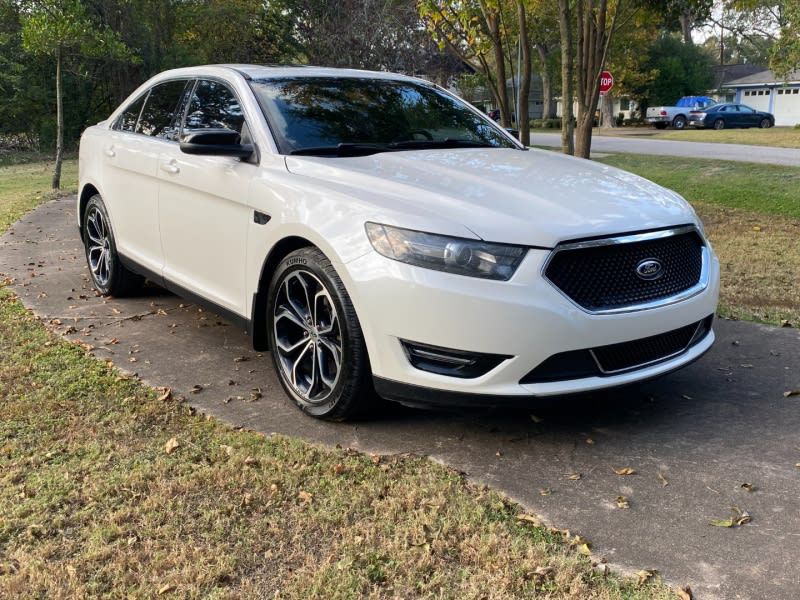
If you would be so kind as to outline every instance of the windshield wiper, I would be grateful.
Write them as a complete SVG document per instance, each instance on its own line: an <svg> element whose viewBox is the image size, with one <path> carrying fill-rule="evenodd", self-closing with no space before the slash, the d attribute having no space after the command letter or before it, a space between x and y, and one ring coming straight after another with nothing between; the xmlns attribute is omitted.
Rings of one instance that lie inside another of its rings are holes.
<svg viewBox="0 0 800 600"><path fill-rule="evenodd" d="M451 148L477 148L486 147L495 148L496 146L490 143L478 140L460 139L447 138L439 140L411 140L389 143L389 147L395 149L428 149Z"/></svg>
<svg viewBox="0 0 800 600"><path fill-rule="evenodd" d="M291 151L290 155L338 156L364 156L381 152L390 151L391 149L387 144L369 143L339 143L338 145L324 146L304 148Z"/></svg>

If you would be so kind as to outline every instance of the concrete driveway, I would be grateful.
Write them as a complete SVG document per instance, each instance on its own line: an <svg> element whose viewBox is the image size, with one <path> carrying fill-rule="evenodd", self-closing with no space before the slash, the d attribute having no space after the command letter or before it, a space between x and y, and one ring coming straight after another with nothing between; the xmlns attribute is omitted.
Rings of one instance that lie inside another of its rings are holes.
<svg viewBox="0 0 800 600"><path fill-rule="evenodd" d="M761 163L790 166L800 166L800 149L790 148L780 148L737 144L673 141L629 135L612 136L603 134L594 136L592 140L592 151L599 153L633 153L637 154L688 157ZM560 133L549 133L531 132L530 145L561 148Z"/></svg>
<svg viewBox="0 0 800 600"><path fill-rule="evenodd" d="M800 335L797 329L780 329L730 321L717 322L718 344L705 358L684 370L637 389L534 407L527 411L437 413L397 409L372 422L328 425L303 416L285 400L267 358L249 350L246 336L214 315L164 292L149 290L136 299L103 299L93 294L75 226L73 197L47 203L27 216L0 239L0 271L13 279L12 286L23 302L63 335L93 345L95 357L113 360L122 370L136 373L152 386L168 386L201 410L235 425L300 437L330 446L336 444L374 453L415 453L428 455L508 494L553 525L579 533L593 542L596 556L623 570L657 568L669 583L692 586L698 599L797 599L800 586L800 467L800 397L784 397L784 391L800 388ZM751 513L753 522L730 530L709 525L709 520L727 518L733 506ZM628 497L630 509L616 508L616 496ZM611 469L634 468L635 475L619 476ZM752 483L753 493L740 487Z"/></svg>

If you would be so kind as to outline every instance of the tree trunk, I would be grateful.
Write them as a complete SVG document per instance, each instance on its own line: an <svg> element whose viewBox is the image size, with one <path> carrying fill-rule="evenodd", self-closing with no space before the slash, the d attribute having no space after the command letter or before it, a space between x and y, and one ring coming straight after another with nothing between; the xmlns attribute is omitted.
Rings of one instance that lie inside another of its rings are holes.
<svg viewBox="0 0 800 600"><path fill-rule="evenodd" d="M505 58L500 30L500 24L498 14L491 14L486 11L486 20L491 37L498 80L496 83L497 89L496 94L499 106L502 127L511 127L511 114L508 96L508 91L506 83L506 75Z"/></svg>
<svg viewBox="0 0 800 600"><path fill-rule="evenodd" d="M614 97L611 92L608 92L600 101L602 105L601 112L602 129L609 129L617 127L616 120L616 116L613 109L614 105Z"/></svg>
<svg viewBox="0 0 800 600"><path fill-rule="evenodd" d="M683 37L685 43L689 45L694 45L692 35L692 31L694 20L694 15L687 11L680 15L679 20Z"/></svg>
<svg viewBox="0 0 800 600"><path fill-rule="evenodd" d="M585 116L579 120L575 132L575 155L586 159L590 158L591 145L593 129L593 118L586 118Z"/></svg>
<svg viewBox="0 0 800 600"><path fill-rule="evenodd" d="M520 79L520 85L517 112L517 119L520 142L526 146L530 145L529 101L531 72L531 64L530 45L528 37L527 22L527 17L525 7L523 0L517 0L517 9L520 31L521 66Z"/></svg>
<svg viewBox="0 0 800 600"><path fill-rule="evenodd" d="M551 75L548 62L548 49L543 45L537 43L536 47L542 66L541 73L543 101L542 119L550 119L554 117L553 97L553 93Z"/></svg>
<svg viewBox="0 0 800 600"><path fill-rule="evenodd" d="M561 42L561 52L562 64L561 68L562 88L562 125L561 132L562 152L573 156L575 152L573 129L573 101L574 97L573 86L573 64L574 58L572 40L572 21L570 13L570 0L559 0L559 18Z"/></svg>
<svg viewBox="0 0 800 600"><path fill-rule="evenodd" d="M61 174L63 157L64 125L63 111L62 68L62 57L61 46L56 47L56 86L57 120L56 155L51 187L54 189L60 189Z"/></svg>

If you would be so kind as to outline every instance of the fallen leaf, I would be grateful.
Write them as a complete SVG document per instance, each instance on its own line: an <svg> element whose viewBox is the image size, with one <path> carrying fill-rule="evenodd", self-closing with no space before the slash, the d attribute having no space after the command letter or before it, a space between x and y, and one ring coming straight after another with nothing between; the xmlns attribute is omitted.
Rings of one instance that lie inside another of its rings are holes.
<svg viewBox="0 0 800 600"><path fill-rule="evenodd" d="M577 551L581 554L585 556L591 556L592 552L589 544L587 543L582 543L584 544L580 544L577 548Z"/></svg>
<svg viewBox="0 0 800 600"><path fill-rule="evenodd" d="M638 585L643 585L656 575L658 574L658 571L654 569L644 569L635 573L638 577Z"/></svg>
<svg viewBox="0 0 800 600"><path fill-rule="evenodd" d="M739 365L743 368L753 368L753 365L748 363L744 363Z"/></svg>
<svg viewBox="0 0 800 600"><path fill-rule="evenodd" d="M595 442L592 438L588 438L585 440L586 444L590 445L594 445L595 443Z"/></svg>
<svg viewBox="0 0 800 600"><path fill-rule="evenodd" d="M229 445L220 445L220 449L224 451L228 456L232 456L232 455L234 451L233 447Z"/></svg>
<svg viewBox="0 0 800 600"><path fill-rule="evenodd" d="M622 476L627 476L631 475L636 474L636 472L633 468L629 467L618 468L613 468L613 470L617 475Z"/></svg>
<svg viewBox="0 0 800 600"><path fill-rule="evenodd" d="M694 600L693 593L690 586L687 585L677 590L678 597L682 600Z"/></svg>
<svg viewBox="0 0 800 600"><path fill-rule="evenodd" d="M663 474L659 473L658 474L658 478L661 483L662 487L667 487L665 486L669 485L669 481L665 478Z"/></svg>
<svg viewBox="0 0 800 600"><path fill-rule="evenodd" d="M165 445L164 449L167 454L170 454L180 446L180 444L177 439L173 437L168 440Z"/></svg>
<svg viewBox="0 0 800 600"><path fill-rule="evenodd" d="M796 468L800 468L800 463L798 463L796 464L795 465Z"/></svg>
<svg viewBox="0 0 800 600"><path fill-rule="evenodd" d="M237 363L249 361L249 358L245 356L234 357L233 362Z"/></svg>
<svg viewBox="0 0 800 600"><path fill-rule="evenodd" d="M734 517L727 519L714 519L710 521L710 524L717 527L732 528L746 524L752 521L752 517L747 511L743 511L736 507L730 507Z"/></svg>
<svg viewBox="0 0 800 600"><path fill-rule="evenodd" d="M159 402L160 401L166 401L170 399L172 395L172 392L170 388L163 387L158 389L163 393L158 397Z"/></svg>
<svg viewBox="0 0 800 600"><path fill-rule="evenodd" d="M693 400L693 397L690 396L685 394L682 394L681 397L682 399L689 400Z"/></svg>
<svg viewBox="0 0 800 600"><path fill-rule="evenodd" d="M196 394L202 391L203 390L203 386L199 384L195 384L190 390L190 393Z"/></svg>
<svg viewBox="0 0 800 600"><path fill-rule="evenodd" d="M574 472L566 475L569 480L573 480L576 481L581 479L582 478L582 474L580 473Z"/></svg>
<svg viewBox="0 0 800 600"><path fill-rule="evenodd" d="M340 475L345 471L345 467L341 463L337 463L334 467L334 474L339 475Z"/></svg>
<svg viewBox="0 0 800 600"><path fill-rule="evenodd" d="M745 490L749 492L753 492L757 489L756 488L753 484L749 483L745 483L741 484L740 488Z"/></svg>
<svg viewBox="0 0 800 600"><path fill-rule="evenodd" d="M752 229L753 231L758 232L762 231L762 227L757 225L756 225L752 227Z"/></svg>
<svg viewBox="0 0 800 600"><path fill-rule="evenodd" d="M309 493L305 491L301 490L298 494L298 499L304 504L308 504L312 502L313 496Z"/></svg>
<svg viewBox="0 0 800 600"><path fill-rule="evenodd" d="M162 595L171 591L174 590L174 586L171 584L164 584L158 591L158 595Z"/></svg>
<svg viewBox="0 0 800 600"><path fill-rule="evenodd" d="M540 495L543 496L547 496L551 495L552 491L550 488L543 488L539 490Z"/></svg>
<svg viewBox="0 0 800 600"><path fill-rule="evenodd" d="M244 464L249 466L253 466L258 464L257 460L251 456L247 456L244 460Z"/></svg>
<svg viewBox="0 0 800 600"><path fill-rule="evenodd" d="M788 390L783 393L785 398L796 396L800 396L800 390Z"/></svg>
<svg viewBox="0 0 800 600"><path fill-rule="evenodd" d="M543 420L542 418L537 416L538 415L531 414L530 417L533 422L538 424L539 423L543 422Z"/></svg>
<svg viewBox="0 0 800 600"><path fill-rule="evenodd" d="M516 520L523 522L529 523L537 527L542 525L541 521L538 517L529 514L521 513L516 516Z"/></svg>
<svg viewBox="0 0 800 600"><path fill-rule="evenodd" d="M630 507L629 501L625 496L621 495L616 498L616 504L619 509L629 509Z"/></svg>

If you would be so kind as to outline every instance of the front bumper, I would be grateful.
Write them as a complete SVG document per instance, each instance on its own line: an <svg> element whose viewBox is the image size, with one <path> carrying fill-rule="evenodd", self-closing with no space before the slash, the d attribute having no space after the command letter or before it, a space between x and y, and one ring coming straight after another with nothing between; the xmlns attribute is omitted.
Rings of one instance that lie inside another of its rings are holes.
<svg viewBox="0 0 800 600"><path fill-rule="evenodd" d="M706 126L706 121L705 119L701 120L694 120L690 119L687 124L692 127L701 128L705 128Z"/></svg>
<svg viewBox="0 0 800 600"><path fill-rule="evenodd" d="M540 274L551 251L531 248L511 281L503 282L482 280L413 267L370 253L348 264L344 278L360 320L378 389L401 385L408 389L422 389L429 398L425 403L436 404L436 392L441 392L441 400L461 396L470 404L470 397L482 405L487 397L495 397L501 403L507 400L578 393L625 385L665 374L696 360L714 344L713 331L680 355L652 365L618 374L538 383L520 383L528 373L552 355L635 340L668 332L702 320L715 312L719 290L719 264L712 252L707 288L692 297L674 304L635 312L601 315L587 313L566 298ZM465 379L423 371L412 366L400 340L472 352L510 356L483 376Z"/></svg>

